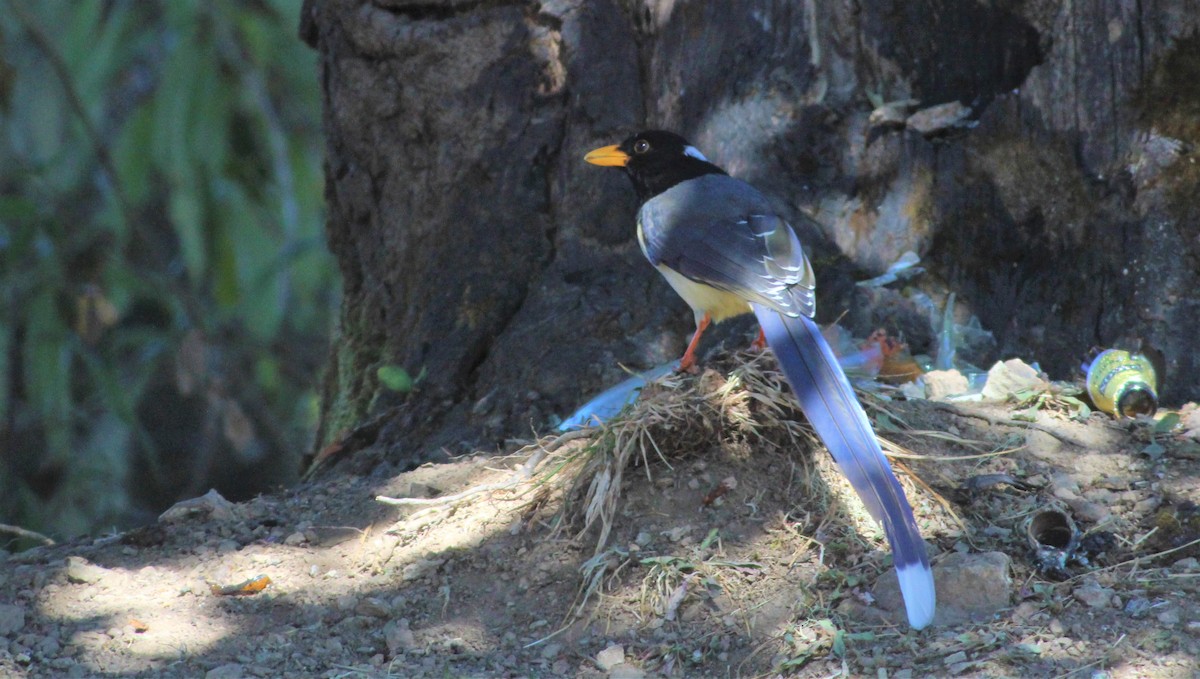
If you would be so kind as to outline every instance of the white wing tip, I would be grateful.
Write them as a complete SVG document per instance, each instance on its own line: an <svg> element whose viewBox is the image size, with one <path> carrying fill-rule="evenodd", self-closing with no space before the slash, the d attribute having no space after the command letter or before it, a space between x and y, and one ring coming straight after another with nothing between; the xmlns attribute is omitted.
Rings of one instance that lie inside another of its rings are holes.
<svg viewBox="0 0 1200 679"><path fill-rule="evenodd" d="M936 606L936 592L932 572L929 567L918 564L896 569L900 588L904 601L909 623L913 629L918 630L925 628L931 623L934 617Z"/></svg>

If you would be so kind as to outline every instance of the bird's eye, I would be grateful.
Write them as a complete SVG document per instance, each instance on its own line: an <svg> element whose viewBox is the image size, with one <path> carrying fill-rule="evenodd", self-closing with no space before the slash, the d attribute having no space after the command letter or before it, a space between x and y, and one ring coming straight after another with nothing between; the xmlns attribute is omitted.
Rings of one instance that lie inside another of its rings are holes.
<svg viewBox="0 0 1200 679"><path fill-rule="evenodd" d="M650 144L645 140L637 140L634 145L634 152L640 154L644 154L650 150Z"/></svg>

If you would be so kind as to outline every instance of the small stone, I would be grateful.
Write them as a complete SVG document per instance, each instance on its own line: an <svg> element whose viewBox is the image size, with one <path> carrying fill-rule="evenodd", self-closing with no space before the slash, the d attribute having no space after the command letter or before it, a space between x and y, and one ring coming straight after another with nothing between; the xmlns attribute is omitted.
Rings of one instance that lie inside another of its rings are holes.
<svg viewBox="0 0 1200 679"><path fill-rule="evenodd" d="M909 116L906 122L908 127L923 135L930 135L947 129L966 125L971 112L970 108L957 101L952 101L922 109Z"/></svg>
<svg viewBox="0 0 1200 679"><path fill-rule="evenodd" d="M402 652L413 649L416 645L415 634L409 629L409 621L405 619L389 621L383 628L384 638L390 654L394 656Z"/></svg>
<svg viewBox="0 0 1200 679"><path fill-rule="evenodd" d="M1037 604L1032 601L1023 601L1013 610L1012 617L1014 621L1022 623L1027 623L1036 615L1040 612L1041 608Z"/></svg>
<svg viewBox="0 0 1200 679"><path fill-rule="evenodd" d="M627 663L620 663L609 670L608 675L608 679L643 679L646 675L645 671L637 667Z"/></svg>
<svg viewBox="0 0 1200 679"><path fill-rule="evenodd" d="M1135 503L1132 511L1137 514L1149 514L1155 511L1161 503L1161 498L1153 496L1141 500Z"/></svg>
<svg viewBox="0 0 1200 679"><path fill-rule="evenodd" d="M967 654L963 651L958 651L947 656L943 660L943 664L949 666L958 664L967 661Z"/></svg>
<svg viewBox="0 0 1200 679"><path fill-rule="evenodd" d="M92 584L98 582L111 572L106 569L92 564L82 557L73 556L67 558L67 564L66 575L69 582L77 584Z"/></svg>
<svg viewBox="0 0 1200 679"><path fill-rule="evenodd" d="M987 552L978 554L951 553L934 567L934 579L936 584L938 604L934 624L950 625L987 620L1000 611L1009 607L1012 588L1010 556L1001 552ZM889 617L901 622L906 620L904 604L894 570L889 570L877 583L873 593L880 608L890 612Z"/></svg>
<svg viewBox="0 0 1200 679"><path fill-rule="evenodd" d="M1166 626L1173 626L1179 624L1181 620L1181 616L1179 611L1176 607L1171 607L1159 612L1156 616L1157 621Z"/></svg>
<svg viewBox="0 0 1200 679"><path fill-rule="evenodd" d="M244 669L241 664L233 663L229 663L209 670L205 675L205 679L241 679L244 675Z"/></svg>
<svg viewBox="0 0 1200 679"><path fill-rule="evenodd" d="M551 643L543 647L541 651L541 657L549 660L555 658L562 651L562 644L558 643Z"/></svg>
<svg viewBox="0 0 1200 679"><path fill-rule="evenodd" d="M1087 606L1091 608L1105 608L1110 605L1114 592L1112 589L1103 587L1094 582L1088 582L1076 588L1073 592L1074 598Z"/></svg>
<svg viewBox="0 0 1200 679"><path fill-rule="evenodd" d="M401 574L402 580L407 581L417 580L423 577L428 573L434 571L444 563L444 560L433 560L421 559L416 562L408 564L402 569Z"/></svg>
<svg viewBox="0 0 1200 679"><path fill-rule="evenodd" d="M969 388L968 380L961 372L956 370L936 370L925 373L924 378L926 390L926 397L930 400L943 400L950 396L966 393Z"/></svg>
<svg viewBox="0 0 1200 679"><path fill-rule="evenodd" d="M619 645L612 645L599 652L596 656L596 662L600 669L607 672L617 665L624 663L625 658L623 646Z"/></svg>
<svg viewBox="0 0 1200 679"><path fill-rule="evenodd" d="M1184 572L1189 571L1195 571L1200 570L1200 560L1193 557L1188 557L1176 561L1172 565L1173 570Z"/></svg>
<svg viewBox="0 0 1200 679"><path fill-rule="evenodd" d="M288 535L284 540L284 544L288 546L297 546L303 544L307 539L306 535L299 530Z"/></svg>
<svg viewBox="0 0 1200 679"><path fill-rule="evenodd" d="M1080 499L1068 500L1068 502L1076 519L1095 524L1101 523L1107 520L1111 517L1111 511L1106 507L1098 503Z"/></svg>
<svg viewBox="0 0 1200 679"><path fill-rule="evenodd" d="M182 501L177 503L163 513L159 518L159 522L173 523L187 520L196 516L208 516L214 520L220 521L234 518L236 514L234 505L220 495L214 488L203 496Z"/></svg>
<svg viewBox="0 0 1200 679"><path fill-rule="evenodd" d="M1049 622L1049 629L1051 633L1057 636L1061 636L1066 632L1065 627L1059 619L1055 618Z"/></svg>
<svg viewBox="0 0 1200 679"><path fill-rule="evenodd" d="M1136 619L1146 617L1151 609L1152 605L1149 599L1139 597L1135 597L1126 602L1123 609L1126 614Z"/></svg>
<svg viewBox="0 0 1200 679"><path fill-rule="evenodd" d="M4 637L12 635L21 631L25 624L25 616L24 609L20 606L9 604L0 604L0 637Z"/></svg>
<svg viewBox="0 0 1200 679"><path fill-rule="evenodd" d="M358 598L349 594L338 596L335 602L337 607L341 611L352 611L358 606Z"/></svg>
<svg viewBox="0 0 1200 679"><path fill-rule="evenodd" d="M390 613L387 603L378 598L370 597L359 602L355 609L356 614L377 618L386 619Z"/></svg>

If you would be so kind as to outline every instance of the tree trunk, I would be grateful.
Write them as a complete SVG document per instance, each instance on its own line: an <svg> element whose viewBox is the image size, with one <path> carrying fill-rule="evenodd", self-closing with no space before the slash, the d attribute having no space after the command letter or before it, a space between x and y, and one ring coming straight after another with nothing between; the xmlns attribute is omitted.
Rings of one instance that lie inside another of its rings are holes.
<svg viewBox="0 0 1200 679"><path fill-rule="evenodd" d="M584 152L647 126L678 130L722 166L772 195L812 249L819 272L819 319L830 321L848 308L900 296L854 293L853 278L878 273L908 248L919 252L932 273L921 282L940 294L956 291L961 314L976 314L997 342L978 362L1016 355L1038 361L1055 378L1069 378L1089 347L1141 340L1166 354L1165 401L1200 399L1200 367L1193 346L1200 329L1200 211L1193 148L1200 134L1200 2L857 2L565 0L530 2L464 0L308 0L301 35L320 52L325 111L329 243L344 273L344 302L325 389L320 444L380 414L372 441L389 459L407 464L537 429L623 375L619 364L642 368L678 355L691 329L691 314L643 259L633 234L634 197L624 177L583 164ZM410 394L388 390L377 379L380 366L399 366L422 378ZM891 311L854 314L860 333ZM933 337L927 325L909 336L920 352ZM965 113L930 108L950 101L965 105Z"/></svg>

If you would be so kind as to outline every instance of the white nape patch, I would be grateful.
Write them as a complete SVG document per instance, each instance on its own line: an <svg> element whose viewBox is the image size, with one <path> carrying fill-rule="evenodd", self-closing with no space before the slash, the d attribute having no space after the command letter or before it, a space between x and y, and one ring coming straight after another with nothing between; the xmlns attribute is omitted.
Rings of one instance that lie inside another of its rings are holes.
<svg viewBox="0 0 1200 679"><path fill-rule="evenodd" d="M695 147L691 145L687 145L684 150L684 154L703 161L708 162L708 159Z"/></svg>

